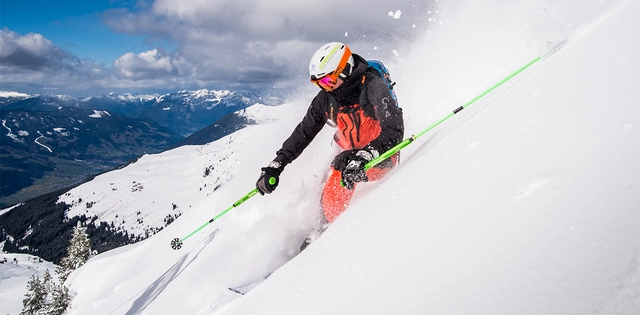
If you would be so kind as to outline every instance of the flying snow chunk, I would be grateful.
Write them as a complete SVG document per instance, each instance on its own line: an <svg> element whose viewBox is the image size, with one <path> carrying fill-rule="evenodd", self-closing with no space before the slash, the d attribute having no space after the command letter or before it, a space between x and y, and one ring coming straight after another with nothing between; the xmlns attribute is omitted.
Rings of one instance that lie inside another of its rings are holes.
<svg viewBox="0 0 640 315"><path fill-rule="evenodd" d="M393 54L397 57L399 56L399 54L397 50L393 50Z"/></svg>
<svg viewBox="0 0 640 315"><path fill-rule="evenodd" d="M389 11L388 15L391 17L393 17L395 19L399 19L401 15L401 11L399 10L398 10L394 13L393 11Z"/></svg>
<svg viewBox="0 0 640 315"><path fill-rule="evenodd" d="M348 32L345 32L345 35L343 36L347 37L348 36Z"/></svg>

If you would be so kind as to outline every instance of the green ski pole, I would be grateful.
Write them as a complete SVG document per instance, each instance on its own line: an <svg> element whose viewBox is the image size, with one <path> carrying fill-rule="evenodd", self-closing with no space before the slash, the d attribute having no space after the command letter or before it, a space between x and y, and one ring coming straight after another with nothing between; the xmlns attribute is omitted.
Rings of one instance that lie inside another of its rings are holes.
<svg viewBox="0 0 640 315"><path fill-rule="evenodd" d="M479 99L492 91L504 83L523 71L549 54L550 53L546 53L537 57L528 63L506 77L468 102L457 108L452 112L416 135L413 135L369 162L365 165L364 169L367 170L387 159L410 144L419 137L423 135L451 117L464 109ZM181 248L184 241L234 208L237 207L258 193L257 187L241 198L228 208L186 236L182 239L174 238L171 242L172 249L177 250ZM563 41L555 47L553 52L555 52L561 48L567 41ZM275 184L275 178L271 178L270 182Z"/></svg>
<svg viewBox="0 0 640 315"><path fill-rule="evenodd" d="M254 189L238 200L235 203L225 210L211 219L183 238L182 239L174 238L171 242L171 248L175 250L179 250L181 248L184 241L199 231L225 214L235 207L237 207L258 193L258 189L254 187ZM275 180L275 178L271 177L270 182Z"/></svg>
<svg viewBox="0 0 640 315"><path fill-rule="evenodd" d="M404 140L392 148L370 161L365 165L364 169L367 170L387 159L410 144L419 137L423 135L451 117L464 109L479 99L492 91L529 67L543 58L546 54L537 57L503 79L478 95L466 103L456 109L435 123L419 133Z"/></svg>

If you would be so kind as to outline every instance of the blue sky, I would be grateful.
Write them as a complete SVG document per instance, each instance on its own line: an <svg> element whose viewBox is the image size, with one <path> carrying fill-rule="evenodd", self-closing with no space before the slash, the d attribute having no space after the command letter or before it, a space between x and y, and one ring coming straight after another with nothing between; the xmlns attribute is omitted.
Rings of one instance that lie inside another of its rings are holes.
<svg viewBox="0 0 640 315"><path fill-rule="evenodd" d="M33 0L3 0L1 4L1 20L2 28L6 28L21 34L38 33L57 44L60 48L70 51L80 58L89 58L101 62L111 63L126 51L142 51L153 47L144 43L144 36L124 34L115 32L102 22L102 13L110 9L128 7L124 2L114 3L114 1L55 1Z"/></svg>
<svg viewBox="0 0 640 315"><path fill-rule="evenodd" d="M213 89L290 90L306 79L307 60L317 48L328 41L342 41L350 45L356 53L393 63L398 54L423 31L429 16L430 0L405 0L391 5L385 0L357 0L346 3L340 0L307 3L296 0L249 0L242 2L231 0L131 0L87 1L2 0L0 4L0 90L17 92L65 94L77 97L99 95L111 92L161 93L184 89ZM394 16L388 13L399 11L403 14Z"/></svg>

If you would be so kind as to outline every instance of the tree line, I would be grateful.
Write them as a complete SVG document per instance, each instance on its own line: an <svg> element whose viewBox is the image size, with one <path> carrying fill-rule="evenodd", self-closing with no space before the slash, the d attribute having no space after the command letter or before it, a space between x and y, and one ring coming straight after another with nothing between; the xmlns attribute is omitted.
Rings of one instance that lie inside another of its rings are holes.
<svg viewBox="0 0 640 315"><path fill-rule="evenodd" d="M64 203L58 203L59 196L69 190L65 189L28 200L23 204L0 216L0 225L1 237L0 242L4 241L4 251L14 253L24 253L38 256L48 261L58 264L63 257L74 227L80 222L87 228L87 232L91 240L92 249L102 252L138 241L141 237L130 234L122 228L118 228L105 222L95 222L99 219L95 216L89 218L84 215L71 218L65 216L70 207Z"/></svg>

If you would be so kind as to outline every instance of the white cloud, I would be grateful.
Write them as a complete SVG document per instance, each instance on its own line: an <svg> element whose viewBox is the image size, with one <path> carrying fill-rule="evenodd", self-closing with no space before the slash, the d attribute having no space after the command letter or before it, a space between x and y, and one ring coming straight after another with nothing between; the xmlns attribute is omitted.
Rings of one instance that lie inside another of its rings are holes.
<svg viewBox="0 0 640 315"><path fill-rule="evenodd" d="M215 1L193 0L157 0L148 9L135 12L116 10L109 12L106 17L107 22L112 27L121 31L136 33L153 33L159 36L167 36L177 41L190 41L199 34L210 36L230 35L240 41L262 40L273 41L301 39L310 42L322 43L340 37L348 31L352 34L367 35L369 40L394 41L393 34L404 34L412 29L410 22L419 25L425 20L429 0L410 1L393 5L398 12L403 11L406 25L388 19L389 3L385 0L369 0L347 1L337 0L315 1L282 0L272 1L250 0L219 0Z"/></svg>
<svg viewBox="0 0 640 315"><path fill-rule="evenodd" d="M184 59L176 55L172 55L166 51L157 49L153 49L142 53L136 54L130 52L118 58L114 63L114 69L116 73L127 79L137 80L151 78L159 76L179 76L184 73L181 70L181 65L183 70L188 67L184 67Z"/></svg>
<svg viewBox="0 0 640 315"><path fill-rule="evenodd" d="M330 41L346 41L356 53L390 62L395 59L393 50L401 50L404 44L412 42L424 29L420 27L428 24L425 19L429 0L412 0L390 7L387 0L372 0L307 2L295 0L260 1L256 0L157 0L153 1L138 1L139 5L132 9L115 9L104 12L102 21L117 32L145 37L146 43L155 43L156 48L146 51L126 51L110 65L99 64L90 60L79 60L39 34L20 35L5 29L2 33L0 45L0 84L9 84L12 89L29 92L22 88L27 84L38 93L38 89L86 89L90 86L105 93L114 88L137 89L132 92L147 92L161 90L209 88L214 89L271 89L276 86L285 89L305 83L308 59L319 46ZM403 18L398 20L388 18L388 10L402 10ZM171 49L166 51L159 43L170 43Z"/></svg>
<svg viewBox="0 0 640 315"><path fill-rule="evenodd" d="M76 58L72 55L67 53L39 34L30 33L26 35L22 36L7 29L0 30L0 68L4 71L37 70L49 70L62 68L66 66L69 61L73 62Z"/></svg>
<svg viewBox="0 0 640 315"><path fill-rule="evenodd" d="M319 2L309 2L294 0L265 1L251 0L238 1L234 0L207 1L201 0L158 0L145 9L137 11L115 10L106 12L105 22L117 31L133 34L140 34L177 43L179 47L177 51L185 62L195 69L190 75L201 81L256 82L261 81L270 85L276 80L298 76L305 76L307 60L312 53L325 42L345 39L344 34L349 33L348 43L360 54L372 54L381 59L395 58L393 52L412 40L424 30L414 25L426 25L427 0L409 1L403 4L394 4L393 10L403 11L403 19L397 20L388 18L389 6L387 1L380 0L366 1L348 1L330 0ZM372 46L378 46L379 50L372 50Z"/></svg>

